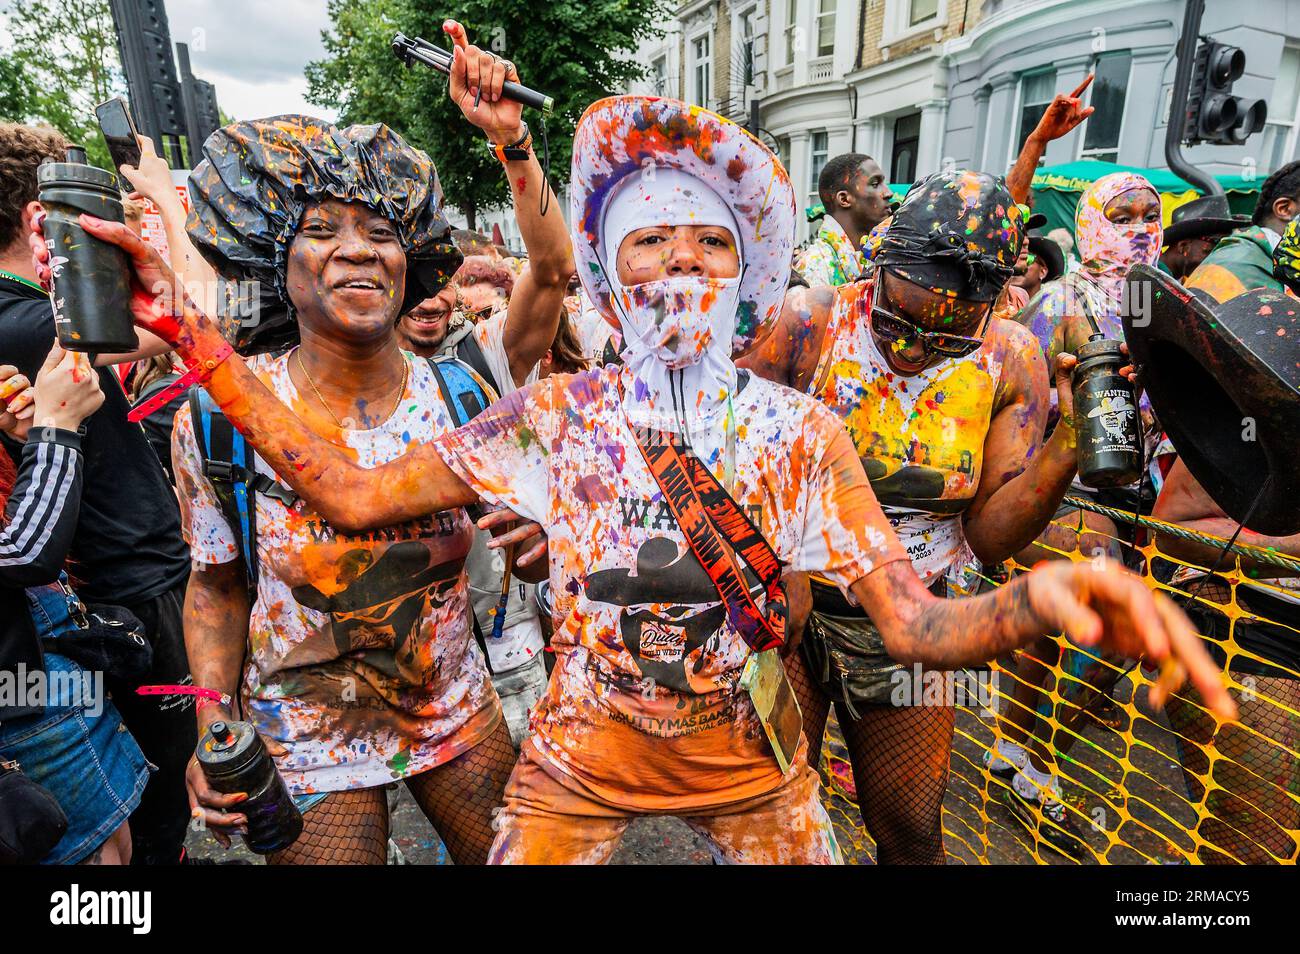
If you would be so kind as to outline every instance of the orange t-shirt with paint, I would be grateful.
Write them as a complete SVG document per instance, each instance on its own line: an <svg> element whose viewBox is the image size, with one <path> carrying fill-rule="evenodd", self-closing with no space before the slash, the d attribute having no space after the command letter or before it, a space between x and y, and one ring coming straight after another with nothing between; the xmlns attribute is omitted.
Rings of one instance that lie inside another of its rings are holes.
<svg viewBox="0 0 1300 954"><path fill-rule="evenodd" d="M571 779L607 802L636 810L681 811L754 797L777 788L783 780L752 705L737 683L750 649L729 624L716 591L680 529L635 443L622 406L624 368L608 367L578 375L556 375L514 393L436 444L449 466L481 496L540 523L547 531L557 663L548 692L533 714L532 753L560 780ZM871 492L857 455L840 421L812 398L741 372L742 385L730 404L735 439L733 463L727 466L727 426L700 427L694 434L693 451L730 489L789 571L814 571L846 588L887 562L907 559Z"/></svg>

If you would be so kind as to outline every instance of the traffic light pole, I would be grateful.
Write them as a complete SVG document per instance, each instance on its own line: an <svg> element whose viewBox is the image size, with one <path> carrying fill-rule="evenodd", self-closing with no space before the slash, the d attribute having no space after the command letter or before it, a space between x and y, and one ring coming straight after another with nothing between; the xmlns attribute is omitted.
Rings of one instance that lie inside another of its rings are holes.
<svg viewBox="0 0 1300 954"><path fill-rule="evenodd" d="M1187 119L1187 105L1205 0L1186 0L1184 21L1177 47L1177 64L1165 144L1165 157L1170 170L1208 195L1224 195L1224 188L1213 176L1191 165L1182 155L1182 141Z"/></svg>

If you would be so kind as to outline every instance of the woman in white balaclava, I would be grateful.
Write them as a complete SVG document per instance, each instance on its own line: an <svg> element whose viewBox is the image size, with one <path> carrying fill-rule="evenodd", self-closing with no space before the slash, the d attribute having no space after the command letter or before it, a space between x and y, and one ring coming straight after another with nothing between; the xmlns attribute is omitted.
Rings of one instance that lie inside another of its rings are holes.
<svg viewBox="0 0 1300 954"><path fill-rule="evenodd" d="M333 524L350 532L416 518L481 499L508 507L547 532L557 663L506 791L491 859L507 864L608 861L631 818L646 814L678 814L705 838L720 860L762 863L833 863L840 858L795 710L778 702L790 690L769 649L781 645L786 614L780 574L816 571L866 607L894 658L941 668L980 663L1052 629L1161 658L1173 650L1218 711L1232 712L1216 672L1178 611L1122 569L1058 562L1020 577L996 593L967 600L938 600L923 587L872 494L860 461L839 419L813 397L739 371L731 360L767 332L780 309L790 268L795 203L787 175L771 152L734 122L673 99L616 97L591 105L575 130L570 196L578 274L593 305L624 333L624 366L549 377L502 399L469 424L392 463L368 470L312 435L234 358L218 359L205 386L278 473ZM189 308L167 332L186 358L203 360L221 348L208 319ZM100 233L134 252L141 280L153 278L143 246L111 227ZM765 725L741 679L747 667L767 680L754 697L777 714ZM142 308L136 320L158 328L162 322ZM497 544L523 537L528 528L498 537Z"/></svg>

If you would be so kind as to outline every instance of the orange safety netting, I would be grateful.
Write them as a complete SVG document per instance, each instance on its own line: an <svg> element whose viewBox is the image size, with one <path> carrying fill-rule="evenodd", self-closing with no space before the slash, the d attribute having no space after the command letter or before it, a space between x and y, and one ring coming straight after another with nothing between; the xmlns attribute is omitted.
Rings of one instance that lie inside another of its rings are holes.
<svg viewBox="0 0 1300 954"><path fill-rule="evenodd" d="M1240 721L1219 725L1189 688L1177 694L1162 713L1153 711L1146 699L1155 675L1132 660L1102 658L1077 649L1061 637L1049 637L987 668L956 673L958 710L943 815L945 849L950 863L1099 863L1104 864L1295 863L1300 849L1300 673L1268 661L1238 644L1238 626L1267 624L1274 639L1300 641L1300 631L1244 606L1262 594L1285 599L1300 599L1300 591L1247 579L1233 555L1224 558L1216 575L1205 581L1205 569L1167 557L1150 539L1138 545L1122 537L1131 529L1099 534L1107 551L1138 567L1148 585L1186 605L1202 633L1215 630L1214 646L1240 708ZM842 734L832 720L822 752L826 802L847 861L866 864L875 853L855 804ZM1009 779L993 774L985 765L998 740L1023 743L1045 755L1044 765L1058 776L1065 821L1059 825L1014 793ZM968 573L956 592L986 589L998 583L991 575ZM1039 544L1057 558L1091 560L1077 545L1068 551ZM1078 515L1057 525L1076 533L1080 528ZM1251 661L1277 667L1251 674ZM1096 552L1095 539L1085 534L1089 552ZM999 576L1022 567L1010 561Z"/></svg>

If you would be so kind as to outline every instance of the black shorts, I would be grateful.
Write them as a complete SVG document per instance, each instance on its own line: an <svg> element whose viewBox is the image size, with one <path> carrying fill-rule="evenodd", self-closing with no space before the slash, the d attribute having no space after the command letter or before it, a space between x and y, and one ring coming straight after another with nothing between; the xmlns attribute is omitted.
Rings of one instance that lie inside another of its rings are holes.
<svg viewBox="0 0 1300 954"><path fill-rule="evenodd" d="M889 705L899 674L909 670L887 653L882 636L863 609L850 604L838 588L812 579L811 583L812 609L800 647L812 676L832 701L844 703L854 718L859 716L856 706ZM947 595L945 577L939 577L931 586L931 591L942 598Z"/></svg>

